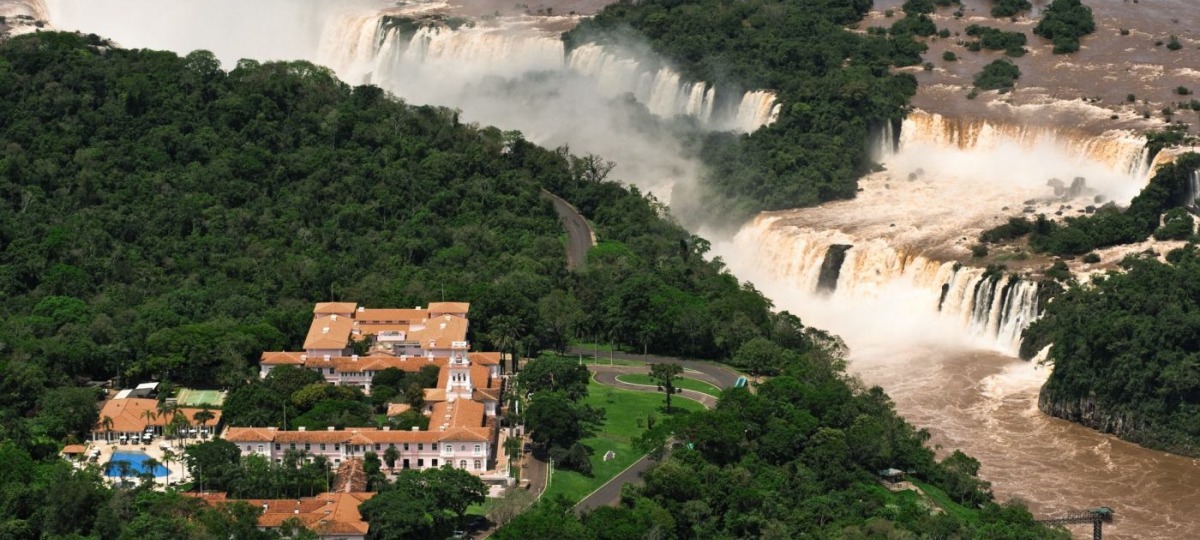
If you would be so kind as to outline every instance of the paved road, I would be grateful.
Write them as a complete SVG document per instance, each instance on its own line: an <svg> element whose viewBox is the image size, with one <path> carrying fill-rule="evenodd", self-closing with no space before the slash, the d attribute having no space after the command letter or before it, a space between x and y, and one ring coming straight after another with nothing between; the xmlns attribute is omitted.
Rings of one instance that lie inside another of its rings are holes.
<svg viewBox="0 0 1200 540"><path fill-rule="evenodd" d="M593 372L596 381L602 384L632 391L647 392L659 392L656 386L629 383L618 380L619 375L635 373L645 374L647 369L638 367L622 366L588 365L589 370ZM695 390L682 389L677 396L699 402L707 408L711 409L716 406L717 398ZM689 378L701 379L702 373L687 372Z"/></svg>
<svg viewBox="0 0 1200 540"><path fill-rule="evenodd" d="M658 462L647 454L575 505L575 512L581 514L603 506L611 506L619 503L621 488L625 483L639 482L643 474ZM729 368L711 362L688 360L670 357L646 356L615 353L614 358L644 361L648 363L658 363L667 362L681 364L685 369L692 370L688 375L714 384L723 389L731 387L740 375ZM653 386L625 383L617 380L617 376L626 373L646 373L645 368L626 366L607 366L600 364L591 364L587 366L593 373L595 380L601 384L634 391L649 392L658 392L657 388ZM707 408L715 407L717 400L709 395L689 390L683 390L680 396L700 402ZM572 349L571 354L584 354L590 357L591 353L580 349Z"/></svg>
<svg viewBox="0 0 1200 540"><path fill-rule="evenodd" d="M732 387L741 374L726 366L708 361L690 360L672 357L615 352L611 354L612 358L644 362L648 364L663 363L676 363L685 368L699 373L689 373L689 375L713 384L723 389ZM596 351L589 349L572 347L568 350L567 355L581 355L590 359ZM596 354L601 361L611 353L601 352Z"/></svg>
<svg viewBox="0 0 1200 540"><path fill-rule="evenodd" d="M595 235L586 219L569 203L563 199L543 189L541 195L551 201L563 224L568 236L567 254L568 258L568 270L580 269L585 264L588 250L596 244Z"/></svg>

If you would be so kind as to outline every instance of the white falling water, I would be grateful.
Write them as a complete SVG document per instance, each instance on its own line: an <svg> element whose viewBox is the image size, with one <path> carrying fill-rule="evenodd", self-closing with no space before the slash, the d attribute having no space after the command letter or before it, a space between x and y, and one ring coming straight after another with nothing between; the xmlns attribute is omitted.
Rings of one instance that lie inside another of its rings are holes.
<svg viewBox="0 0 1200 540"><path fill-rule="evenodd" d="M680 115L694 116L703 124L718 129L730 129L749 133L776 121L781 108L773 92L763 90L746 92L736 104L731 103L725 111L718 110L717 103L718 98L715 87L704 82L686 82L680 74L668 67L650 68L631 56L615 52L601 45L590 43L573 49L564 62L569 69L594 79L607 95L614 96L627 93L632 94L655 115L667 118Z"/></svg>
<svg viewBox="0 0 1200 540"><path fill-rule="evenodd" d="M895 332L902 341L916 336L974 347L984 346L1014 355L1019 348L1022 331L1038 317L1038 283L1031 276L1045 264L1025 264L1014 250L1007 259L1014 269L990 272L970 253L981 232L1018 215L1045 214L1055 219L1081 214L1099 198L1126 204L1146 183L1145 140L1122 131L1096 135L979 120L958 120L917 111L904 120L898 138L886 123L874 129L873 154L888 170L859 179L860 192L854 200L827 203L819 207L768 213L746 225L730 243L713 247L738 276L752 281L770 295L780 308L792 310L813 323L847 337L847 343L880 343L869 334ZM1086 193L1055 194L1047 179L1071 179L1086 177ZM826 263L832 246L849 246L840 265ZM1156 155L1155 164L1170 158Z"/></svg>
<svg viewBox="0 0 1200 540"><path fill-rule="evenodd" d="M894 319L923 317L941 319L942 331L967 330L974 343L990 346L1013 355L1019 349L1021 334L1038 316L1037 283L1002 273L989 274L986 269L936 260L878 240L859 240L842 232L797 227L778 217L761 217L738 233L733 243L740 246L752 246L752 253L740 253L739 261L753 261L754 282L769 289L791 289L792 293L809 301L817 295L822 267L831 246L849 244L833 290L823 292L824 300L831 304L868 305L886 298L896 300ZM744 276L742 263L727 255L733 269ZM877 314L888 313L888 308L878 310Z"/></svg>
<svg viewBox="0 0 1200 540"><path fill-rule="evenodd" d="M902 125L899 143L901 149L908 145L919 144L964 150L990 151L999 147L1015 145L1026 148L1057 147L1074 159L1097 164L1130 178L1147 179L1150 166L1145 138L1124 130L1113 130L1098 135L1059 127L1049 128L1021 122L998 122L984 119L947 117L939 114L916 110L909 114Z"/></svg>

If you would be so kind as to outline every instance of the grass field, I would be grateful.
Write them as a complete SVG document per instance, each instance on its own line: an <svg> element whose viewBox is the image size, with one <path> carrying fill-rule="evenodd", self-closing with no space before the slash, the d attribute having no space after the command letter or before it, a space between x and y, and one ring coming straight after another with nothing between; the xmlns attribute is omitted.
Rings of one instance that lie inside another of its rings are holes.
<svg viewBox="0 0 1200 540"><path fill-rule="evenodd" d="M719 397L721 390L715 386L709 383L695 379L689 378L685 375L675 379L675 384L677 388L692 390L706 394L715 397ZM617 377L618 381L634 384L657 386L657 383L647 374L624 374Z"/></svg>
<svg viewBox="0 0 1200 540"><path fill-rule="evenodd" d="M208 405L214 408L218 408L223 404L226 393L218 390L201 390L182 388L176 393L176 399L179 406L184 407L200 407L204 405Z"/></svg>
<svg viewBox="0 0 1200 540"><path fill-rule="evenodd" d="M544 496L551 497L561 494L577 502L642 457L633 447L633 441L645 431L645 418L651 414L663 418L664 395L656 393L646 393L623 390L604 386L594 382L589 383L589 396L583 400L585 404L605 410L606 420L594 436L580 441L592 449L593 476L589 477L572 471L555 470L549 490ZM672 400L674 410L701 411L704 407L696 402L685 399ZM616 458L605 462L602 457L610 450L616 453Z"/></svg>

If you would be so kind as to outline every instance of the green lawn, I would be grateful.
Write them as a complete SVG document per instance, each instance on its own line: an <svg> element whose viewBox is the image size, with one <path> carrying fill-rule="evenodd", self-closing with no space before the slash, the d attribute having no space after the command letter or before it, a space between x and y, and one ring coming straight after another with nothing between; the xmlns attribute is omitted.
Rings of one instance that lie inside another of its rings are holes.
<svg viewBox="0 0 1200 540"><path fill-rule="evenodd" d="M685 374L675 380L676 387L696 391L715 397L719 397L721 390L712 384L700 380L689 378ZM647 374L624 374L617 377L618 381L634 384L657 386L657 383Z"/></svg>
<svg viewBox="0 0 1200 540"><path fill-rule="evenodd" d="M593 381L588 386L589 394L583 403L606 410L606 421L597 431L596 436L582 440L583 444L592 448L593 475L589 478L573 471L555 470L546 496L551 497L561 494L577 502L642 457L632 446L632 442L645 431L645 419L650 414L663 418L664 395L657 393L642 393L606 387ZM699 403L685 399L673 399L673 408L691 411L698 411L704 409ZM610 449L617 455L614 459L604 462L602 457Z"/></svg>

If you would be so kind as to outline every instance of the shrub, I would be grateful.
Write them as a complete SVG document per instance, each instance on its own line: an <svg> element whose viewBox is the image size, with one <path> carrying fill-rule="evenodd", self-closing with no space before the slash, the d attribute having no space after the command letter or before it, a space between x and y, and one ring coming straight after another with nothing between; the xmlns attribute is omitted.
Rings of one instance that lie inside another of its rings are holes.
<svg viewBox="0 0 1200 540"><path fill-rule="evenodd" d="M949 62L957 61L957 55L952 51L945 51L942 56L942 60Z"/></svg>
<svg viewBox="0 0 1200 540"><path fill-rule="evenodd" d="M1015 81L1020 77L1020 71L1018 67L1010 61L1003 59L999 59L987 64L979 74L977 74L974 80L974 85L978 88L986 90L999 90L1003 92L1010 90L1015 85Z"/></svg>
<svg viewBox="0 0 1200 540"><path fill-rule="evenodd" d="M1132 103L1136 101L1136 95L1132 93L1128 93L1126 97L1126 101Z"/></svg>
<svg viewBox="0 0 1200 540"><path fill-rule="evenodd" d="M994 0L991 11L991 15L998 18L1003 17L1009 17L1017 15L1021 11L1032 9L1032 4L1027 0Z"/></svg>
<svg viewBox="0 0 1200 540"><path fill-rule="evenodd" d="M1090 264L1095 264L1101 262L1101 258L1096 252L1091 252L1082 257L1082 262Z"/></svg>
<svg viewBox="0 0 1200 540"><path fill-rule="evenodd" d="M1054 54L1064 54L1074 52L1079 49L1079 37L1095 32L1095 24L1091 9L1083 5L1080 0L1054 0L1045 10L1045 14L1043 18L1033 30L1035 34L1054 41Z"/></svg>
<svg viewBox="0 0 1200 540"><path fill-rule="evenodd" d="M1130 34L1130 30L1125 28L1121 28L1120 31L1120 35L1125 36L1131 35Z"/></svg>
<svg viewBox="0 0 1200 540"><path fill-rule="evenodd" d="M988 248L984 245L980 244L973 244L970 249L973 257L978 258L986 257L989 252Z"/></svg>
<svg viewBox="0 0 1200 540"><path fill-rule="evenodd" d="M1175 91L1177 94L1182 96L1191 94L1191 90L1184 86L1178 86Z"/></svg>
<svg viewBox="0 0 1200 540"><path fill-rule="evenodd" d="M923 65L923 69L926 71L932 71L934 68L934 64L931 62L925 62Z"/></svg>
<svg viewBox="0 0 1200 540"><path fill-rule="evenodd" d="M1178 39L1176 35L1171 35L1168 43L1167 48L1172 51L1181 50L1182 46Z"/></svg>

